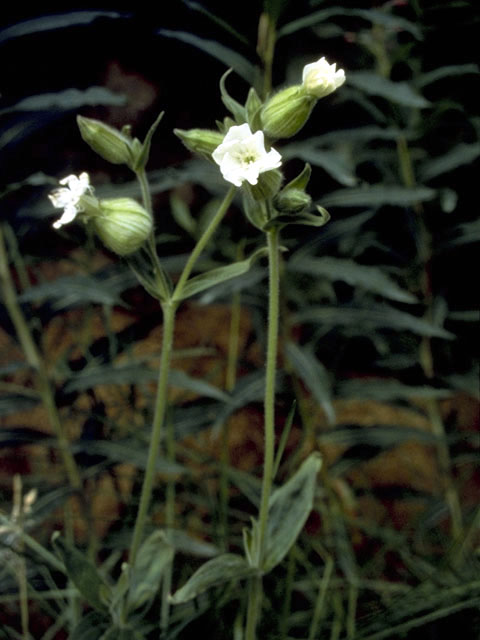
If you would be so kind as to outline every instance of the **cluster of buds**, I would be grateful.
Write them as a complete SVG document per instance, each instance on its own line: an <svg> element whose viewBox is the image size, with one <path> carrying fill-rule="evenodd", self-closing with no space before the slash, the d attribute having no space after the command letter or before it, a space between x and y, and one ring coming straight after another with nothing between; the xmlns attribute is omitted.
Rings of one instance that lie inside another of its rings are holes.
<svg viewBox="0 0 480 640"><path fill-rule="evenodd" d="M312 224L308 211L312 200L304 190L311 170L306 168L297 179L282 189L281 154L271 146L271 141L294 136L307 121L317 100L330 94L345 82L345 72L323 58L304 67L301 84L283 89L271 97L263 104L253 88L251 89L244 107L227 95L223 77L221 83L222 98L235 120L226 117L220 131L197 129L186 131L176 129L175 133L189 149L217 164L224 179L236 187L242 188L247 216L257 227L264 228L273 221L272 215L262 203L272 198L276 213L273 217L283 221L288 214L305 224ZM86 172L79 176L71 175L60 181L61 187L49 195L53 205L64 210L63 215L52 226L59 228L77 218L93 226L95 232L107 247L122 256L132 253L142 246L153 230L152 215L130 197L99 201L95 196ZM87 144L104 159L115 164L124 164L137 173L144 169L149 153L151 138L163 114L159 115L142 144L137 138L132 138L128 126L119 131L99 121L79 116L77 120L81 135Z"/></svg>

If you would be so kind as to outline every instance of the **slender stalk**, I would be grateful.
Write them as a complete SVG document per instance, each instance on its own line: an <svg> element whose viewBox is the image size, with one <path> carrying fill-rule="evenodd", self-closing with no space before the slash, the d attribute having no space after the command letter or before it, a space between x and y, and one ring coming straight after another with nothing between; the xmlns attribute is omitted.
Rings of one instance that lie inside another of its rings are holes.
<svg viewBox="0 0 480 640"><path fill-rule="evenodd" d="M134 564L143 535L152 493L157 458L163 433L163 427L166 409L168 385L168 377L172 351L176 311L177 305L171 301L162 304L163 314L163 338L153 422L151 437L145 473L130 551L130 564Z"/></svg>
<svg viewBox="0 0 480 640"><path fill-rule="evenodd" d="M269 301L268 324L266 370L264 406L265 449L264 454L264 463L261 499L259 517L259 567L262 563L265 551L266 536L269 502L273 480L275 425L275 390L277 355L279 318L279 231L275 228L267 233L269 255Z"/></svg>
<svg viewBox="0 0 480 640"><path fill-rule="evenodd" d="M166 568L162 584L162 594L160 620L160 625L161 635L167 631L169 624L170 604L168 598L171 590L173 567L173 561L171 561ZM171 531L175 523L175 482L172 478L167 480L166 494L165 523L167 530ZM172 421L168 419L167 428L167 436L166 441L167 455L168 461L175 462L175 440L174 427Z"/></svg>
<svg viewBox="0 0 480 640"><path fill-rule="evenodd" d="M232 202L236 192L236 187L232 186L227 193L219 208L200 238L188 259L181 275L176 285L173 295L173 300L180 300L185 285L197 260L225 215Z"/></svg>
<svg viewBox="0 0 480 640"><path fill-rule="evenodd" d="M264 406L264 417L265 445L262 490L259 514L258 532L257 567L262 568L265 552L269 502L272 487L275 449L275 388L279 321L279 230L275 228L267 232L269 268L269 302L266 367ZM263 595L262 578L260 574L250 581L245 640L255 640L257 623L260 614Z"/></svg>
<svg viewBox="0 0 480 640"><path fill-rule="evenodd" d="M195 246L183 270L172 296L162 304L164 318L162 350L160 364L153 422L147 462L130 551L130 562L133 566L142 540L152 493L155 470L155 465L162 437L166 410L169 371L173 346L176 311L182 295L183 289L198 258L222 220L232 201L236 191L234 186L228 192L215 215ZM148 187L144 173L137 174L145 192L143 197L146 204L150 202L149 198Z"/></svg>

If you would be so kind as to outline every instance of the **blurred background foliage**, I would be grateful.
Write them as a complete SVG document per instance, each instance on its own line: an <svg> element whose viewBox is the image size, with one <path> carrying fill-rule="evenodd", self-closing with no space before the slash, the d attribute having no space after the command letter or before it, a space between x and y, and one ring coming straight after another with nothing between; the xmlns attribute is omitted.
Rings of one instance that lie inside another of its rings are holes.
<svg viewBox="0 0 480 640"><path fill-rule="evenodd" d="M81 141L74 118L80 113L118 127L128 124L141 139L161 109L166 112L153 144L149 170L156 215L157 242L166 268L174 278L225 187L217 170L179 145L172 128L212 127L225 116L217 82L228 66L234 69L228 80L229 93L243 103L250 85L260 83L261 63L256 49L258 22L263 8L277 23L273 86L298 83L303 65L324 55L347 71L347 85L321 102L299 136L277 145L286 161L286 177L294 177L307 161L312 165L311 194L333 217L325 228L288 227L283 237L281 344L277 423L279 441L293 404L297 404L279 474L288 478L307 452L319 449L325 460L314 510L298 545L266 581L267 600L261 638L449 638L460 630L463 639L478 638L480 591L478 576L479 479L478 284L475 276L480 230L476 189L480 151L476 52L478 15L473 1L342 2L311 0L223 3L169 1L149 10L103 3L101 9L75 10L49 3L37 14L11 6L0 31L0 110L1 222L19 299L39 348L82 474L98 555L109 572L119 564L129 540L146 453L159 350L161 317L157 303L142 292L128 268L75 226L55 233L47 194L62 176L87 170L100 197L140 194L126 169L109 166ZM247 274L199 295L179 312L172 379L169 441L158 463L159 479L152 524L166 526L162 507L167 491L176 491L175 513L166 518L176 532L175 583L180 586L202 559L225 549L241 548L241 532L258 502L262 446L262 374L265 330L266 270L262 261ZM88 533L64 480L51 429L5 306L0 307L0 497L5 515L11 512L13 474L21 474L25 491L35 487L39 494L23 526L46 546L53 528L62 528L79 544L87 544ZM69 627L68 586L26 552L32 638L65 638ZM170 637L186 638L208 627L213 638L231 637L242 594L232 588L213 601L209 594L192 606L178 606ZM251 253L259 241L237 201L200 268L211 268ZM6 535L1 553L0 638L20 637L16 572Z"/></svg>

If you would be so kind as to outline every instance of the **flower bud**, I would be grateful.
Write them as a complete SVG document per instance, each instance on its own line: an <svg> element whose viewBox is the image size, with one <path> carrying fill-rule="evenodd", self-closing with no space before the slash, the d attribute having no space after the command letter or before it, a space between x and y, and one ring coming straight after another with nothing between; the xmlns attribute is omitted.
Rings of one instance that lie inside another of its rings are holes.
<svg viewBox="0 0 480 640"><path fill-rule="evenodd" d="M336 63L329 64L324 56L316 62L304 66L302 79L303 81L303 86L308 94L316 98L321 98L326 96L333 92L345 82L345 73L343 69L336 69Z"/></svg>
<svg viewBox="0 0 480 640"><path fill-rule="evenodd" d="M181 140L188 149L193 152L198 153L209 160L212 160L212 153L222 142L224 138L223 134L214 130L194 129L188 130L174 129L174 132Z"/></svg>
<svg viewBox="0 0 480 640"><path fill-rule="evenodd" d="M296 134L304 125L307 121L316 102L316 98L309 96L301 84L283 90L271 97L264 106L261 113L262 127L266 135L272 138L288 138Z"/></svg>
<svg viewBox="0 0 480 640"><path fill-rule="evenodd" d="M107 248L122 256L130 254L139 249L144 243L153 229L152 217L141 205L131 198L102 199L99 204L100 208L99 215L91 218L95 231Z"/></svg>
<svg viewBox="0 0 480 640"><path fill-rule="evenodd" d="M98 120L88 118L81 116L77 116L77 123L83 140L97 153L106 160L114 164L126 164L130 166L133 159L131 138L110 126L105 124Z"/></svg>
<svg viewBox="0 0 480 640"><path fill-rule="evenodd" d="M293 188L286 188L278 193L274 200L274 205L277 210L282 213L299 213L309 208L312 203L312 198L304 190Z"/></svg>

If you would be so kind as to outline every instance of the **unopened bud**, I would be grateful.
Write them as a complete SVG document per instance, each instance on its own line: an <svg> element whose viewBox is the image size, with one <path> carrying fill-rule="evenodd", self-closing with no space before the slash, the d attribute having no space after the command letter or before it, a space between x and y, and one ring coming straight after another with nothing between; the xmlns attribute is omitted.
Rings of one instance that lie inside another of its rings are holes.
<svg viewBox="0 0 480 640"><path fill-rule="evenodd" d="M212 160L212 153L222 142L225 136L217 130L195 129L188 130L174 129L174 133L179 137L185 146L191 151L200 154L210 160Z"/></svg>
<svg viewBox="0 0 480 640"><path fill-rule="evenodd" d="M304 190L293 188L286 188L278 193L274 200L274 205L277 210L282 213L298 213L310 208L313 199Z"/></svg>
<svg viewBox="0 0 480 640"><path fill-rule="evenodd" d="M91 218L95 231L107 248L121 256L125 256L134 252L142 246L152 231L153 225L152 217L141 205L131 198L104 199L99 202L100 214Z"/></svg>
<svg viewBox="0 0 480 640"><path fill-rule="evenodd" d="M316 98L308 95L302 85L297 85L283 90L273 96L267 102L263 108L261 113L262 127L266 135L272 138L288 138L296 134L304 125L307 121L316 102Z"/></svg>
<svg viewBox="0 0 480 640"><path fill-rule="evenodd" d="M81 116L77 116L77 123L83 140L97 153L106 160L114 164L126 164L130 166L133 160L132 147L132 139L123 133L105 124L98 120L88 118Z"/></svg>

